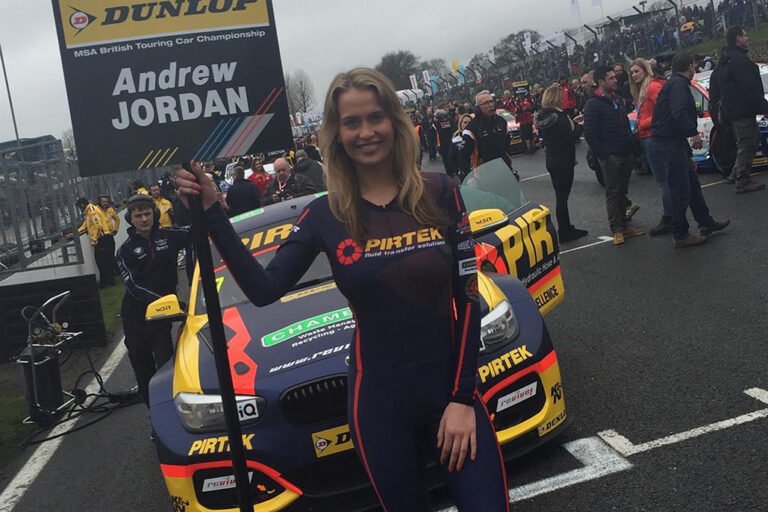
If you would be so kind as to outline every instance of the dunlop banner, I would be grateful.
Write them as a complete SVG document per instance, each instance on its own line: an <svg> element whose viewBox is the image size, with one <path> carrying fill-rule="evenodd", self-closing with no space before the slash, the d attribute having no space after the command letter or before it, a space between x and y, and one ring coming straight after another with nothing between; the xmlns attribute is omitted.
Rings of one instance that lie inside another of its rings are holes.
<svg viewBox="0 0 768 512"><path fill-rule="evenodd" d="M251 153L266 153L268 157L278 156L290 147L292 139L282 67L271 0L172 0L145 2L130 0L52 0L57 28L81 175L87 176L169 165L191 159L208 161Z"/></svg>

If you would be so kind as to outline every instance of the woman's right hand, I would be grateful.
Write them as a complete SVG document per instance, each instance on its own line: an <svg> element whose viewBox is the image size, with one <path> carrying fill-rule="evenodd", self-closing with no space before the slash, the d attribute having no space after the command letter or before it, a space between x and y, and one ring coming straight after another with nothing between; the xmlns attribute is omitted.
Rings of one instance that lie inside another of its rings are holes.
<svg viewBox="0 0 768 512"><path fill-rule="evenodd" d="M200 196L202 201L203 210L206 211L212 206L217 203L217 189L214 183L204 171L198 162L192 160L191 165L192 173L189 172L182 168L178 168L174 174L179 196L186 207L190 208L189 201L189 197L194 196Z"/></svg>

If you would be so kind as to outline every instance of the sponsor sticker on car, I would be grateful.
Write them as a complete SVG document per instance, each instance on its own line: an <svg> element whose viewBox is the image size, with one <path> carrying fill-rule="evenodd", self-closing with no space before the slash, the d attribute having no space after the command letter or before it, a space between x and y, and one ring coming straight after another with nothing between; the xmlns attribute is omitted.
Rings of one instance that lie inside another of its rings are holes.
<svg viewBox="0 0 768 512"><path fill-rule="evenodd" d="M202 491L203 493L228 489L236 487L235 475L226 475L226 476L214 478L206 479L203 482ZM249 472L249 482L253 477L253 472Z"/></svg>
<svg viewBox="0 0 768 512"><path fill-rule="evenodd" d="M312 440L317 458L323 457L353 449L353 445L350 430L348 424L343 426L318 432L312 434Z"/></svg>
<svg viewBox="0 0 768 512"><path fill-rule="evenodd" d="M509 394L503 396L498 399L496 411L497 413L510 408L536 395L537 389L537 381L531 384L523 387Z"/></svg>

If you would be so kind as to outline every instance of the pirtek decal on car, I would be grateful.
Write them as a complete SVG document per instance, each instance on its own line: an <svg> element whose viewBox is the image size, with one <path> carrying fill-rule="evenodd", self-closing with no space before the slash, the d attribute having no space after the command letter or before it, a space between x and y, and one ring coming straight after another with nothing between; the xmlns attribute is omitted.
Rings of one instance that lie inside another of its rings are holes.
<svg viewBox="0 0 768 512"><path fill-rule="evenodd" d="M261 342L264 347L271 347L291 339L296 338L303 339L307 333L324 327L348 320L353 320L353 315L349 307L344 308L329 312L296 322L290 325L266 335L262 337Z"/></svg>
<svg viewBox="0 0 768 512"><path fill-rule="evenodd" d="M280 243L286 239L287 239L291 232L292 224L288 223L283 225L272 227L265 231L260 231L253 234L250 238L246 237L242 239L243 244L253 251L263 246L268 246L275 243Z"/></svg>
<svg viewBox="0 0 768 512"><path fill-rule="evenodd" d="M312 434L312 440L316 455L318 458L353 449L353 445L351 437L350 430L348 425L326 430Z"/></svg>
<svg viewBox="0 0 768 512"><path fill-rule="evenodd" d="M188 453L189 456L196 455L217 454L229 452L230 449L228 436L220 436L218 437L196 440L192 444ZM243 434L242 438L244 447L247 450L253 450L252 443L255 434Z"/></svg>
<svg viewBox="0 0 768 512"><path fill-rule="evenodd" d="M520 347L512 350L495 359L484 365L479 367L478 372L482 383L485 383L489 377L496 377L505 373L529 358L533 357L532 353L528 351L525 344Z"/></svg>

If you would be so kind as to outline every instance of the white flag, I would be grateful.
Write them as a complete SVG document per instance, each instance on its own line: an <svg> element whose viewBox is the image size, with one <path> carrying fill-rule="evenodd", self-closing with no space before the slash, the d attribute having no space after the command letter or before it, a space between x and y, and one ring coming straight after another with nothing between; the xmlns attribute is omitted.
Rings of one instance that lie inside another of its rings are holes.
<svg viewBox="0 0 768 512"><path fill-rule="evenodd" d="M574 17L581 18L580 8L579 1L577 0L570 0L570 7L571 15Z"/></svg>
<svg viewBox="0 0 768 512"><path fill-rule="evenodd" d="M409 76L411 87L413 89L418 89L418 84L417 79L415 74L413 74Z"/></svg>
<svg viewBox="0 0 768 512"><path fill-rule="evenodd" d="M430 75L428 70L424 70L422 73L422 77L424 82L427 86L429 86L431 82Z"/></svg>
<svg viewBox="0 0 768 512"><path fill-rule="evenodd" d="M488 52L488 57L489 61L493 64L496 64L496 59L495 52L493 48L491 48Z"/></svg>
<svg viewBox="0 0 768 512"><path fill-rule="evenodd" d="M531 33L530 32L526 32L524 36L524 48L526 52L526 53L530 54L531 53L532 45Z"/></svg>

